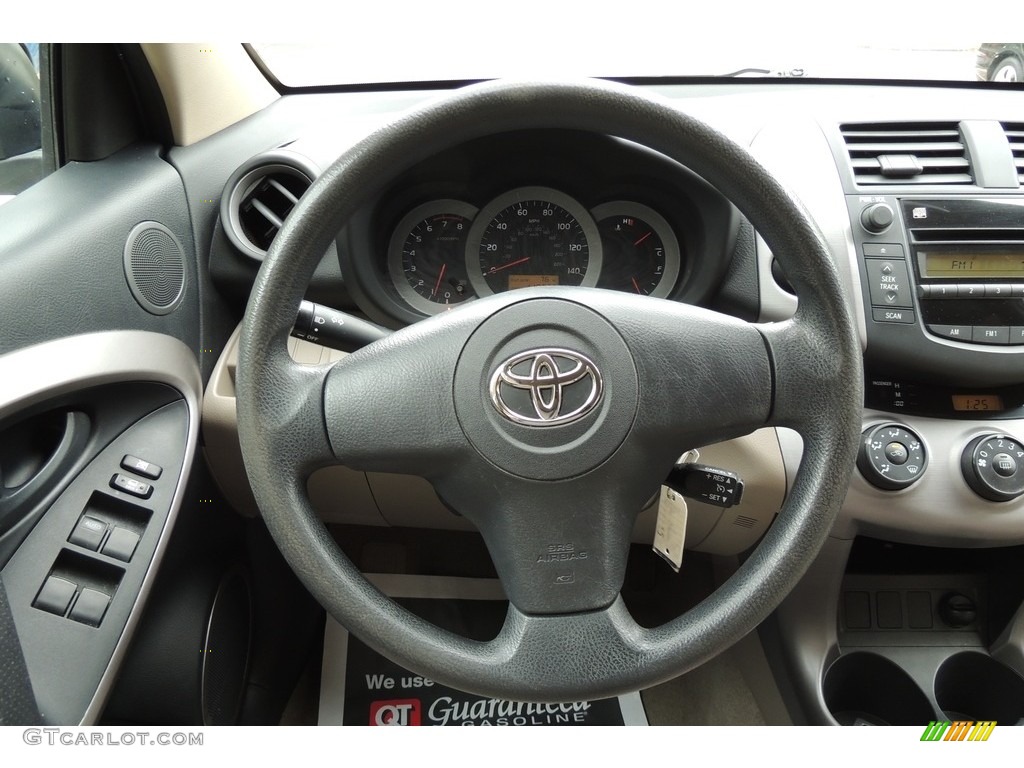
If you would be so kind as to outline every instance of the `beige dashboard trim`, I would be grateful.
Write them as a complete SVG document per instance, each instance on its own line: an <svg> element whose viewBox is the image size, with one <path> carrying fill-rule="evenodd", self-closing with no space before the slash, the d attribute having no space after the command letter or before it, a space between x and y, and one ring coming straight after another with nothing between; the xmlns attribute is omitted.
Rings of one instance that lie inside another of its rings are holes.
<svg viewBox="0 0 1024 768"><path fill-rule="evenodd" d="M143 43L142 48L149 62L163 95L176 145L189 146L263 109L280 96L257 68L242 46L237 43Z"/></svg>
<svg viewBox="0 0 1024 768"><path fill-rule="evenodd" d="M238 437L235 382L241 324L229 339L212 373L204 395L202 420L205 443L204 454L214 479L227 499L238 512L255 517L259 512L245 469ZM386 525L365 474L340 466L331 466L317 471L309 479L307 486L311 502L321 519L328 523L379 526ZM312 365L335 362L343 358L345 353L291 337L288 341L288 350L293 360L301 364Z"/></svg>

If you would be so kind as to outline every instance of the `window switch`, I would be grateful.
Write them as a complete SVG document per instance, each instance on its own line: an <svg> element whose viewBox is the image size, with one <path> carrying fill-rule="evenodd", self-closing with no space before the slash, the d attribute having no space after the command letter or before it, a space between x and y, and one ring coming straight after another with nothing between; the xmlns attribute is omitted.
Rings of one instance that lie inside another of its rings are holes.
<svg viewBox="0 0 1024 768"><path fill-rule="evenodd" d="M153 487L151 484L136 480L125 475L118 473L113 476L110 481L111 487L142 499L147 499L152 495Z"/></svg>
<svg viewBox="0 0 1024 768"><path fill-rule="evenodd" d="M60 616L64 615L77 589L77 585L64 579L51 575L45 582L33 604L34 607Z"/></svg>
<svg viewBox="0 0 1024 768"><path fill-rule="evenodd" d="M140 538L138 534L125 528L115 526L102 549L102 554L128 563L133 555Z"/></svg>
<svg viewBox="0 0 1024 768"><path fill-rule="evenodd" d="M95 627L99 626L110 602L109 596L96 590L86 588L82 590L69 616L73 620Z"/></svg>
<svg viewBox="0 0 1024 768"><path fill-rule="evenodd" d="M107 530L107 524L98 518L87 515L83 515L67 541L71 543L93 551L97 551Z"/></svg>
<svg viewBox="0 0 1024 768"><path fill-rule="evenodd" d="M155 480L159 478L162 473L162 467L151 463L131 455L125 455L122 459L120 466L124 469L142 476Z"/></svg>

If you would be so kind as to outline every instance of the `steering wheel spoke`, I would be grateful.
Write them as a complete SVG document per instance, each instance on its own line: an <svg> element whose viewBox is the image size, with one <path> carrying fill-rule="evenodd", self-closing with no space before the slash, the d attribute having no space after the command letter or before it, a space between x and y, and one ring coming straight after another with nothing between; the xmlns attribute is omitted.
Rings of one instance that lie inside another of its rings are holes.
<svg viewBox="0 0 1024 768"><path fill-rule="evenodd" d="M274 358L272 379L254 388L248 369L239 367L238 385L243 394L237 402L241 418L247 418L249 409L258 408L260 429L267 454L287 473L303 480L316 468L337 463L324 428L323 392L329 365L310 366L297 364L288 356L283 340L280 345L268 344L261 349L261 354Z"/></svg>
<svg viewBox="0 0 1024 768"><path fill-rule="evenodd" d="M611 604L600 610L570 615L547 616L527 615L511 604L501 632L491 644L495 656L503 659L507 675L514 677L522 669L538 669L536 700L566 702L624 693L636 689L636 671L650 659L648 632L636 623L619 596ZM592 688L587 682L590 669L596 664L609 673L601 688Z"/></svg>
<svg viewBox="0 0 1024 768"><path fill-rule="evenodd" d="M513 605L526 614L565 614L603 609L612 603L622 586L633 523L641 504L636 502L640 482L632 480L616 481L616 473L560 482L525 481L474 463L434 482L440 494L476 526L484 538L500 578Z"/></svg>
<svg viewBox="0 0 1024 768"><path fill-rule="evenodd" d="M863 385L857 360L851 361L851 353L835 347L828 335L821 332L814 319L799 314L794 318L784 322L759 326L771 353L774 384L774 402L769 424L790 427L807 436L816 432L824 439L837 429L860 429L860 413L841 406L852 401L861 402ZM824 423L820 416L824 413L831 414L831 420ZM851 366L857 371L856 376L850 376ZM849 423L836 423L837 419L844 419ZM854 350L853 355L859 354L859 350Z"/></svg>
<svg viewBox="0 0 1024 768"><path fill-rule="evenodd" d="M438 321L414 326L358 351L335 364L327 378L324 397L327 429L337 461L355 469L412 474L428 477L462 458L468 446L456 419L453 400L453 374L460 349L468 332L469 323L443 323Z"/></svg>
<svg viewBox="0 0 1024 768"><path fill-rule="evenodd" d="M721 314L693 306L624 294L610 294L601 296L597 308L608 316L625 339L636 361L640 379L641 395L635 430L653 452L664 446L670 455L678 456L685 450L748 434L767 423L771 412L773 388L772 369L765 342L755 326Z"/></svg>

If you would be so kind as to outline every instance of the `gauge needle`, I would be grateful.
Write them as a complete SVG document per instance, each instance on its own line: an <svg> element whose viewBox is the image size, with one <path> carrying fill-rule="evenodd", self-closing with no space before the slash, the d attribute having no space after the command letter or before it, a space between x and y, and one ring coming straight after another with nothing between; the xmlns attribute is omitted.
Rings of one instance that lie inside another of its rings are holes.
<svg viewBox="0 0 1024 768"><path fill-rule="evenodd" d="M633 285L635 289L638 294L641 294L641 290L635 277L636 276L632 277L631 276L631 280Z"/></svg>
<svg viewBox="0 0 1024 768"><path fill-rule="evenodd" d="M432 297L436 297L439 288L443 278L445 274L447 265L444 263L438 277L431 295Z"/></svg>
<svg viewBox="0 0 1024 768"><path fill-rule="evenodd" d="M634 242L634 246L638 246L648 238L651 236L652 232L650 231L644 235Z"/></svg>
<svg viewBox="0 0 1024 768"><path fill-rule="evenodd" d="M489 270L488 270L487 274L493 274L497 272L529 261L530 257L525 257L519 259L500 266L493 267Z"/></svg>

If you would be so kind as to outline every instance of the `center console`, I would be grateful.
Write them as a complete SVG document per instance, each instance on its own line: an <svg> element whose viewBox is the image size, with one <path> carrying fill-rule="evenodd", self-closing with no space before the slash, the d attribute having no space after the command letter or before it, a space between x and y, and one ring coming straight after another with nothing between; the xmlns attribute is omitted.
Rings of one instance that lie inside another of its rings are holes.
<svg viewBox="0 0 1024 768"><path fill-rule="evenodd" d="M795 705L810 723L853 725L898 724L926 727L931 720L969 720L1024 724L1024 507L1024 197L1014 175L984 187L982 167L999 154L972 150L970 125L958 129L969 174L966 183L939 186L909 174L928 167L926 154L908 161L915 144L866 160L876 136L889 131L889 126L843 127L843 136L831 141L846 194L847 234L860 284L865 333L865 406L861 449L847 498L831 536L812 569L778 611L770 631L776 633L795 688Z"/></svg>

